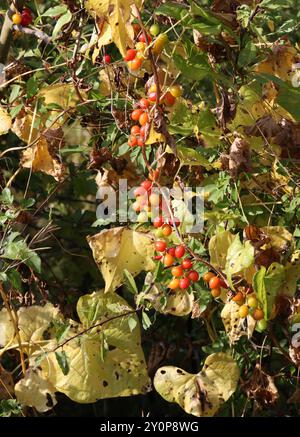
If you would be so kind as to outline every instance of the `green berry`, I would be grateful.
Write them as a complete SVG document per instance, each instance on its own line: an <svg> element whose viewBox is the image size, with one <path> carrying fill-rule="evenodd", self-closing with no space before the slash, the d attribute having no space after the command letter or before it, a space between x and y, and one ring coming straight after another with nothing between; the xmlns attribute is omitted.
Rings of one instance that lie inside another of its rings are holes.
<svg viewBox="0 0 300 437"><path fill-rule="evenodd" d="M150 28L150 34L154 36L157 36L160 32L160 28L158 24L153 24Z"/></svg>

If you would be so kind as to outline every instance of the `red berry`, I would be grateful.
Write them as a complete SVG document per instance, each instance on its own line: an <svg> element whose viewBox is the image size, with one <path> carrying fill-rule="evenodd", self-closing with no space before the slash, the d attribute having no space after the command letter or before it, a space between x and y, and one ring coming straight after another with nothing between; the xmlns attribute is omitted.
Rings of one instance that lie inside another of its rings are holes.
<svg viewBox="0 0 300 437"><path fill-rule="evenodd" d="M167 245L165 241L159 240L155 242L155 247L156 251L160 252L164 252L166 249Z"/></svg>
<svg viewBox="0 0 300 437"><path fill-rule="evenodd" d="M139 105L142 109L147 109L149 106L150 105L148 100L146 98L142 98L141 100L140 98Z"/></svg>
<svg viewBox="0 0 300 437"><path fill-rule="evenodd" d="M164 223L163 217L162 216L158 216L153 219L153 226L156 228L160 228ZM169 250L168 253L170 253Z"/></svg>
<svg viewBox="0 0 300 437"><path fill-rule="evenodd" d="M146 180L144 181L139 185L142 187L146 190L149 191L152 187L152 182L150 180Z"/></svg>
<svg viewBox="0 0 300 437"><path fill-rule="evenodd" d="M136 137L134 136L130 136L129 141L128 139L128 144L130 147L134 147L136 146L138 142Z"/></svg>
<svg viewBox="0 0 300 437"><path fill-rule="evenodd" d="M176 258L180 258L183 257L184 253L185 255L185 250L184 246L180 245L176 247L175 250L175 254Z"/></svg>
<svg viewBox="0 0 300 437"><path fill-rule="evenodd" d="M140 38L138 38L140 42L146 43L146 39L143 33L138 37ZM148 34L147 36L147 43L149 44L152 40L152 39Z"/></svg>
<svg viewBox="0 0 300 437"><path fill-rule="evenodd" d="M174 220L170 218L169 220L169 224L173 226L174 226L175 223L176 227L180 226L180 220L178 218L174 217Z"/></svg>
<svg viewBox="0 0 300 437"><path fill-rule="evenodd" d="M197 271L193 270L191 270L188 275L188 278L193 282L197 282L199 279L199 275Z"/></svg>
<svg viewBox="0 0 300 437"><path fill-rule="evenodd" d="M128 61L132 61L136 56L136 50L132 49L128 49L126 53L126 57L125 55L124 60L128 62Z"/></svg>
<svg viewBox="0 0 300 437"><path fill-rule="evenodd" d="M151 92L148 96L149 101L153 102L157 101L156 100L157 93L155 92Z"/></svg>
<svg viewBox="0 0 300 437"><path fill-rule="evenodd" d="M27 26L32 23L33 19L31 14L31 10L27 8L24 8L22 12L22 18L21 25L23 26Z"/></svg>
<svg viewBox="0 0 300 437"><path fill-rule="evenodd" d="M220 287L221 280L216 276L212 278L211 278L209 282L209 286L211 289L215 289Z"/></svg>
<svg viewBox="0 0 300 437"><path fill-rule="evenodd" d="M190 280L187 278L183 278L181 279L180 279L179 283L179 287L182 289L187 289L190 285Z"/></svg>
<svg viewBox="0 0 300 437"><path fill-rule="evenodd" d="M111 59L110 55L105 55L103 59L103 63L110 64L111 60Z"/></svg>
<svg viewBox="0 0 300 437"><path fill-rule="evenodd" d="M188 258L186 260L185 258L182 262L182 267L185 269L190 269L193 265L192 261Z"/></svg>
<svg viewBox="0 0 300 437"><path fill-rule="evenodd" d="M143 147L145 144L145 142L143 138L139 137L138 140L138 145L139 147Z"/></svg>
<svg viewBox="0 0 300 437"><path fill-rule="evenodd" d="M145 137L145 133L146 127L145 126L141 126L140 130L140 134L143 139Z"/></svg>
<svg viewBox="0 0 300 437"><path fill-rule="evenodd" d="M171 106L175 104L176 98L169 92L167 92L164 96L162 100L163 100L163 104L164 102L167 106Z"/></svg>
<svg viewBox="0 0 300 437"><path fill-rule="evenodd" d="M224 280L222 278L220 281L220 287L224 288L228 288L228 286Z"/></svg>
<svg viewBox="0 0 300 437"><path fill-rule="evenodd" d="M156 255L155 257L154 255L154 260L161 260L162 259L162 255Z"/></svg>
<svg viewBox="0 0 300 437"><path fill-rule="evenodd" d="M175 247L172 247L168 249L168 253L172 255L174 258L175 256Z"/></svg>

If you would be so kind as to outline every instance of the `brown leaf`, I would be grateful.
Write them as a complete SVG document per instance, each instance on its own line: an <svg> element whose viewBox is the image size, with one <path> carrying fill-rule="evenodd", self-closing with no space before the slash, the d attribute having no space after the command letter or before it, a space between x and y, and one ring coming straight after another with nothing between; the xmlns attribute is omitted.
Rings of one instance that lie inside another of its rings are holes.
<svg viewBox="0 0 300 437"><path fill-rule="evenodd" d="M254 399L258 408L262 408L269 407L275 404L279 397L278 391L275 385L273 377L264 372L259 364L256 364L254 371L249 380L244 384L244 388L246 392L248 397Z"/></svg>
<svg viewBox="0 0 300 437"><path fill-rule="evenodd" d="M237 137L232 144L229 151L229 155L221 154L221 160L222 164L229 172L232 178L236 179L237 175L242 171L250 171L250 160L251 156L249 144L246 140L239 137Z"/></svg>
<svg viewBox="0 0 300 437"><path fill-rule="evenodd" d="M40 171L49 175L53 176L57 181L61 181L63 179L65 172L65 166L61 162L59 158L51 147L49 147L46 139L41 137L41 139L35 144L33 146L29 147L23 152L21 160L21 165L26 168L31 168L34 173Z"/></svg>

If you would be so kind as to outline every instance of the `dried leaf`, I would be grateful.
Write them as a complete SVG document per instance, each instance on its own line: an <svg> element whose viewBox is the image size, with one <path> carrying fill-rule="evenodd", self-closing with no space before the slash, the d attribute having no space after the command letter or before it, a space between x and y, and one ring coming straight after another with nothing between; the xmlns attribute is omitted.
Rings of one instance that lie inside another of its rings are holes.
<svg viewBox="0 0 300 437"><path fill-rule="evenodd" d="M154 387L163 398L169 402L176 402L188 413L199 417L204 416L213 416L218 410L224 402L226 402L236 389L239 376L239 370L237 365L233 359L228 355L224 353L216 353L207 357L204 363L203 369L197 374L191 374L179 368L171 366L167 366L159 368L156 373L154 379Z"/></svg>
<svg viewBox="0 0 300 437"><path fill-rule="evenodd" d="M48 411L54 407L57 403L54 393L56 391L52 384L44 378L42 372L36 369L28 369L24 378L21 379L15 386L15 392L17 400L23 405L35 408L38 412L42 413Z"/></svg>
<svg viewBox="0 0 300 437"><path fill-rule="evenodd" d="M251 337L255 328L256 323L253 317L249 316L245 319L241 319L239 315L239 305L232 300L227 302L222 310L221 315L222 320L227 334L229 338L231 344L232 344L239 340L243 336Z"/></svg>
<svg viewBox="0 0 300 437"><path fill-rule="evenodd" d="M10 130L12 125L12 121L11 118L7 112L4 108L0 106L0 135L2 135L7 134L9 130Z"/></svg>

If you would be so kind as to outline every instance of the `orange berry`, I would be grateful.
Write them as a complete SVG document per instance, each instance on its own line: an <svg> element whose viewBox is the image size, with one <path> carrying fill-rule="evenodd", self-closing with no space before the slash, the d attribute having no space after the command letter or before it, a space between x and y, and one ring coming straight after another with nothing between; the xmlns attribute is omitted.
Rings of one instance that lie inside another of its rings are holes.
<svg viewBox="0 0 300 437"><path fill-rule="evenodd" d="M239 291L240 292L237 292L235 296L231 299L235 302L242 302L244 301L244 297L243 293Z"/></svg>
<svg viewBox="0 0 300 437"><path fill-rule="evenodd" d="M264 317L264 313L262 309L258 308L256 308L253 313L252 316L254 319L258 321L263 319Z"/></svg>
<svg viewBox="0 0 300 437"><path fill-rule="evenodd" d="M138 58L135 58L135 59L129 62L128 63L128 67L132 70L136 70L140 69L140 68L142 64L142 59Z"/></svg>
<svg viewBox="0 0 300 437"><path fill-rule="evenodd" d="M138 142L137 138L134 136L130 136L130 137L128 141L128 145L131 147L133 147L137 146Z"/></svg>
<svg viewBox="0 0 300 437"><path fill-rule="evenodd" d="M131 116L132 120L137 121L138 121L140 116L142 115L144 111L141 109L135 109L131 114Z"/></svg>
<svg viewBox="0 0 300 437"><path fill-rule="evenodd" d="M162 231L164 236L167 237L171 235L172 233L172 228L169 224L165 224L164 226L163 224Z"/></svg>
<svg viewBox="0 0 300 437"><path fill-rule="evenodd" d="M171 272L174 277L178 277L182 276L184 272L183 271L183 270L181 266L176 266L172 268Z"/></svg>
<svg viewBox="0 0 300 437"><path fill-rule="evenodd" d="M148 114L145 112L141 114L139 118L139 122L141 126L143 126L147 124L149 120Z"/></svg>
<svg viewBox="0 0 300 437"><path fill-rule="evenodd" d="M140 127L137 125L133 125L135 126L132 126L131 130L131 134L134 135L138 135L140 132Z"/></svg>
<svg viewBox="0 0 300 437"><path fill-rule="evenodd" d="M164 256L163 261L163 263L165 267L169 267L173 265L174 261L174 257L168 253Z"/></svg>
<svg viewBox="0 0 300 437"><path fill-rule="evenodd" d="M211 279L216 276L215 275L213 272L206 272L203 276L203 281L207 283L209 283L210 279Z"/></svg>
<svg viewBox="0 0 300 437"><path fill-rule="evenodd" d="M215 288L211 289L211 295L215 298L219 297L221 294L221 289L219 288Z"/></svg>
<svg viewBox="0 0 300 437"><path fill-rule="evenodd" d="M140 98L139 105L142 109L147 109L149 106L150 105L148 100L146 98L142 98L141 100Z"/></svg>
<svg viewBox="0 0 300 437"><path fill-rule="evenodd" d="M169 288L173 290L177 289L179 286L179 279L176 278L172 280L171 281L169 284L168 287Z"/></svg>
<svg viewBox="0 0 300 437"><path fill-rule="evenodd" d="M211 278L209 282L209 286L212 290L213 289L220 287L220 283L221 283L220 279L216 276L215 276Z"/></svg>

